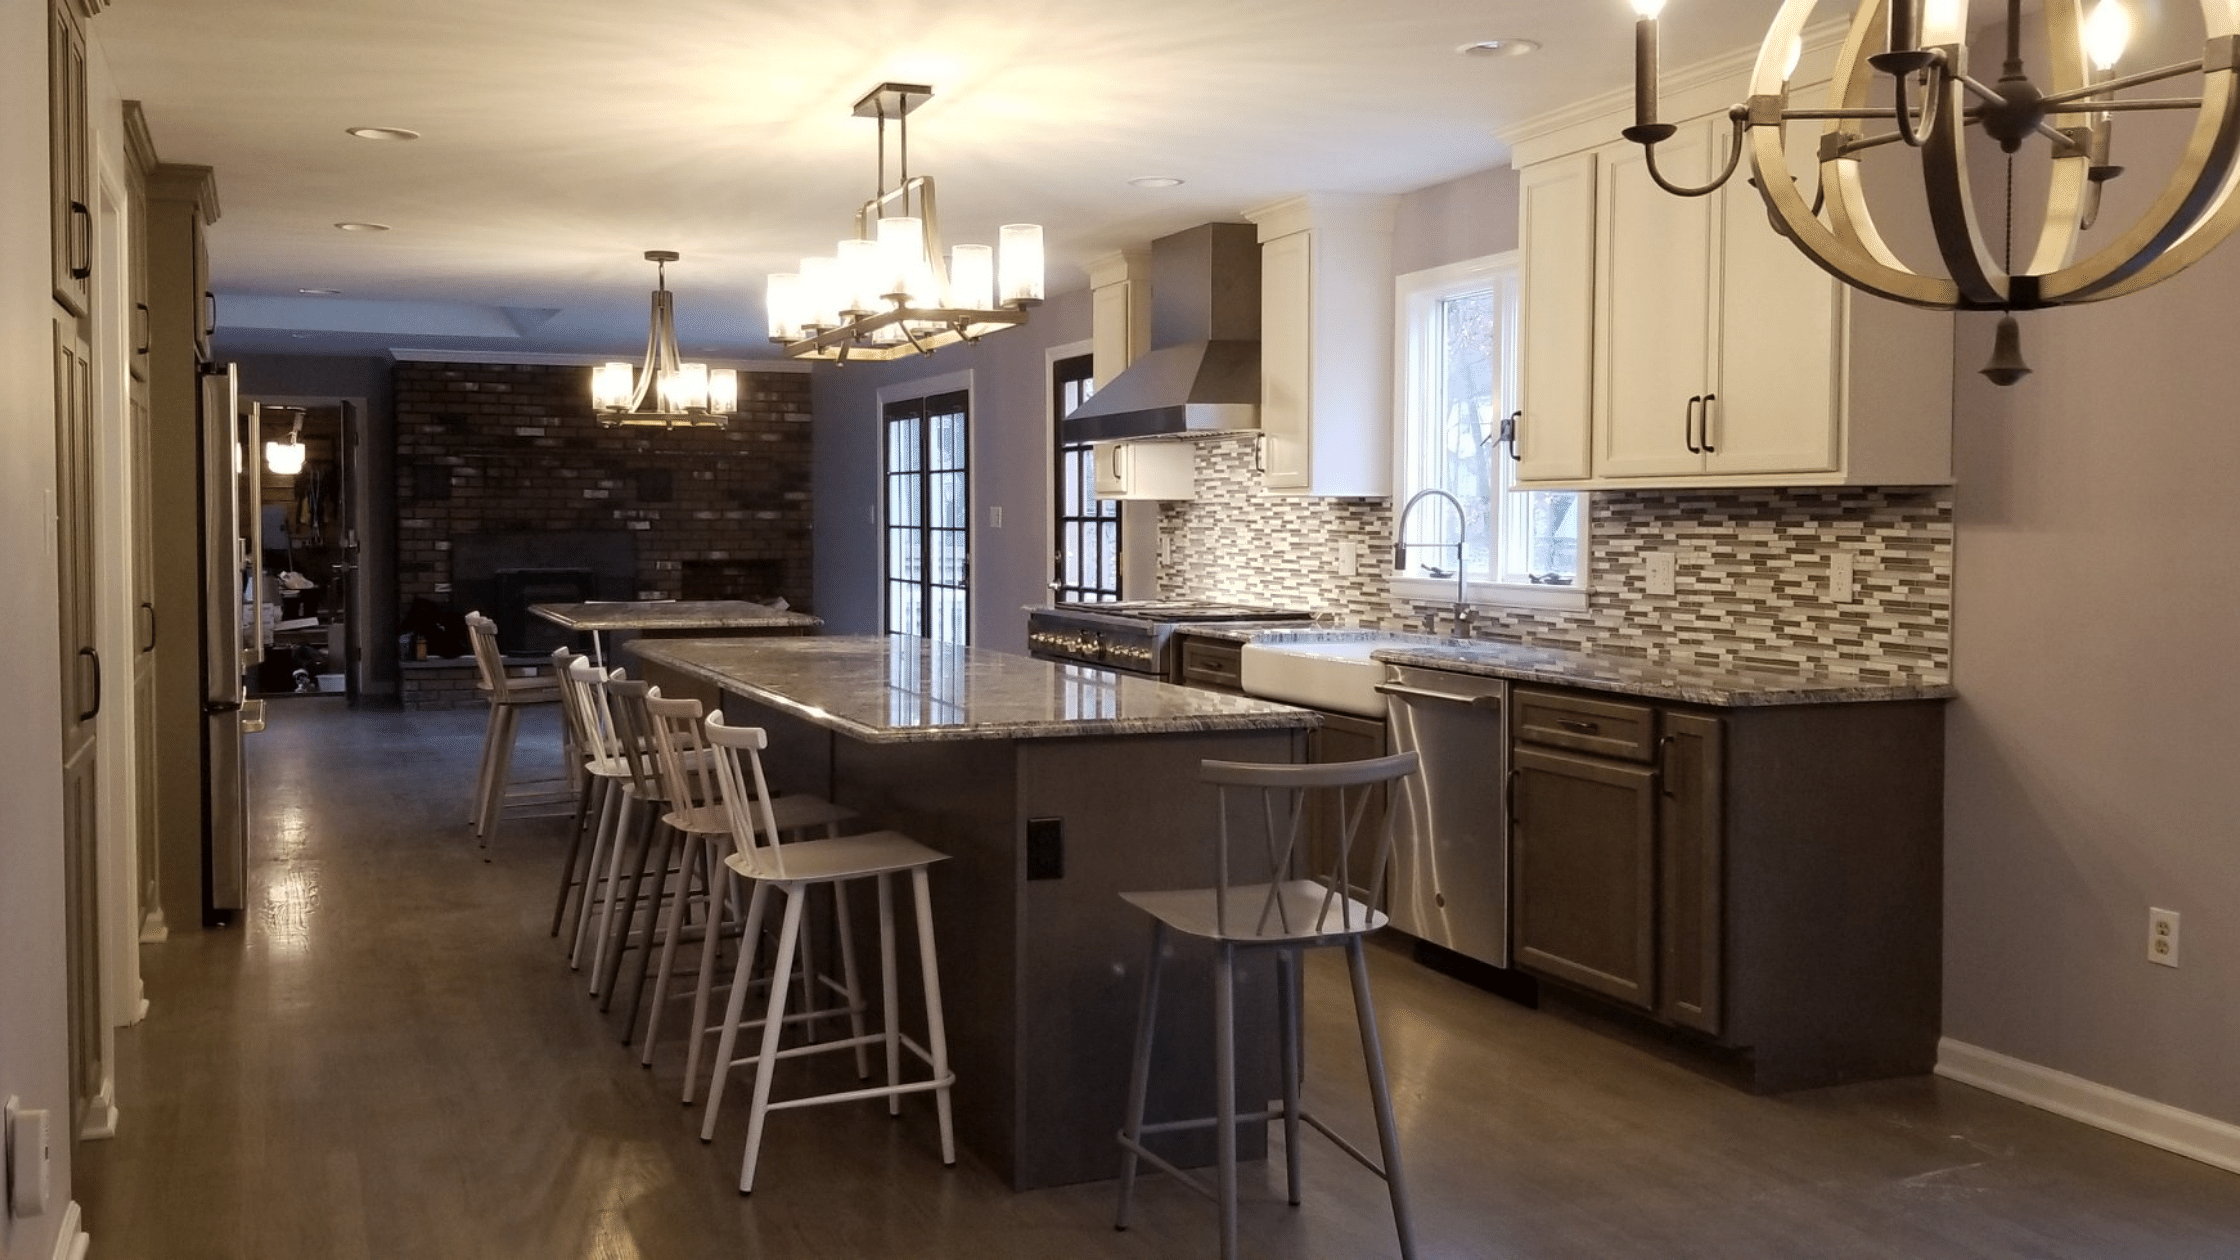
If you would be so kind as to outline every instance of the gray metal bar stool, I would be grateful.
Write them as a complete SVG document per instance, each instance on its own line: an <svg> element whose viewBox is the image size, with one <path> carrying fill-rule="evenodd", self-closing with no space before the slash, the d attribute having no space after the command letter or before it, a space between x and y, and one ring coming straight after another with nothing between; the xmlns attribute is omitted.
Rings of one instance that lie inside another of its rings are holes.
<svg viewBox="0 0 2240 1260"><path fill-rule="evenodd" d="M1283 1121L1291 1205L1300 1203L1299 1124L1310 1125L1387 1182L1402 1258L1412 1260L1415 1253L1395 1120L1374 1016L1363 939L1389 921L1376 907L1392 844L1391 811L1382 811L1374 844L1374 881L1365 901L1353 897L1347 879L1350 857L1380 791L1419 769L1416 752L1360 761L1317 765L1261 765L1208 760L1202 763L1201 779L1218 787L1221 818L1213 888L1121 894L1154 919L1150 951L1142 985L1126 1116L1118 1137L1122 1155L1116 1228L1126 1229L1139 1159L1167 1172L1216 1201L1220 1212L1220 1256L1229 1260L1238 1254L1237 1125ZM1300 953L1307 948L1345 948L1380 1142L1382 1164L1300 1107ZM1162 959L1171 931L1207 940L1215 946L1216 1116L1144 1123ZM1254 948L1277 951L1283 1098L1277 1108L1239 1114L1236 1103L1234 990L1238 952ZM1255 791L1266 858L1275 875L1268 883L1236 884L1231 880L1230 817L1234 791ZM1145 1147L1147 1136L1210 1127L1216 1128L1217 1186L1211 1187ZM1318 815L1336 822L1336 843L1304 843L1309 795L1319 793L1335 808Z"/></svg>

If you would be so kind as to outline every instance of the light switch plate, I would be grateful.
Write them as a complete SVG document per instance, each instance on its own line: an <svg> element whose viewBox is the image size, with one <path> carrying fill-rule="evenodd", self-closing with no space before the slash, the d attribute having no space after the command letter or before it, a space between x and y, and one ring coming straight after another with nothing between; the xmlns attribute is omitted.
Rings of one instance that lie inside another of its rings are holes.
<svg viewBox="0 0 2240 1260"><path fill-rule="evenodd" d="M1851 603L1856 599L1855 574L1855 558L1851 553L1839 552L1829 557L1828 599L1835 603Z"/></svg>
<svg viewBox="0 0 2240 1260"><path fill-rule="evenodd" d="M1003 527L1004 519L1004 509L1000 506L990 506L989 511L989 521L990 527L999 529Z"/></svg>
<svg viewBox="0 0 2240 1260"><path fill-rule="evenodd" d="M1646 585L1648 594L1670 596L1676 593L1676 556L1671 552L1651 552L1646 554Z"/></svg>
<svg viewBox="0 0 2240 1260"><path fill-rule="evenodd" d="M1338 542L1337 572L1339 576L1357 576L1359 569L1359 546L1357 541L1351 538L1340 538Z"/></svg>

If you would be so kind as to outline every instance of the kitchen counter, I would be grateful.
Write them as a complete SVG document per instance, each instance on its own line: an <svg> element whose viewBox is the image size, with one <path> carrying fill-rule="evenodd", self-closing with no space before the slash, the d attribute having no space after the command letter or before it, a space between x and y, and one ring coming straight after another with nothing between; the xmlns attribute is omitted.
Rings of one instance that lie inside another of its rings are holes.
<svg viewBox="0 0 2240 1260"><path fill-rule="evenodd" d="M824 624L819 617L743 600L688 600L680 601L635 601L531 604L530 612L568 629L593 633L632 630L651 634L719 630L812 630Z"/></svg>
<svg viewBox="0 0 2240 1260"><path fill-rule="evenodd" d="M912 637L879 635L773 639L642 640L631 649L647 661L866 743L1003 739L1010 740L1300 729L1315 725L1316 714L1290 706L1165 684L1159 681Z"/></svg>
<svg viewBox="0 0 2240 1260"><path fill-rule="evenodd" d="M930 872L959 1141L1019 1190L1110 1179L1119 1167L1113 1132L1124 1103L1148 919L1119 898L1120 892L1205 885L1213 879L1218 797L1199 777L1202 761L1301 762L1316 715L1299 708L906 636L823 637L640 640L631 647L665 695L696 694L736 724L768 731L764 765L775 791L813 791L858 810L863 826L899 829L948 856ZM1162 1058L1150 1114L1177 1117L1208 1112L1212 1095L1210 969L1170 971L1159 1030L1166 1045L1194 1047ZM1277 1092L1273 1004L1239 1010L1240 1096L1268 1097ZM1211 1133L1170 1138L1183 1164L1211 1163ZM1271 992L1275 972L1257 960L1239 983L1249 992ZM1266 858L1238 849L1239 879L1266 878ZM1246 1126L1238 1141L1245 1159L1265 1150L1265 1126ZM905 975L916 966L914 932L902 933L899 966Z"/></svg>
<svg viewBox="0 0 2240 1260"><path fill-rule="evenodd" d="M1886 683L1838 675L1688 664L1620 654L1565 650L1491 641L1449 640L1435 644L1401 646L1373 652L1376 661L1617 693L1646 698L1730 707L1950 699L1957 691L1945 683Z"/></svg>

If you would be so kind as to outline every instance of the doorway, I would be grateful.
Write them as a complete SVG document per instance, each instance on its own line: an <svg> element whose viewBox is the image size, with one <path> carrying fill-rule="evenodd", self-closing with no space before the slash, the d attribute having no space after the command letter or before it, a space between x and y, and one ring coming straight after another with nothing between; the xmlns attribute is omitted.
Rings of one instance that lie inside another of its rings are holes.
<svg viewBox="0 0 2240 1260"><path fill-rule="evenodd" d="M359 507L356 460L362 409L353 400L260 399L257 414L258 515L253 532L260 539L258 624L265 657L248 681L250 694L266 697L344 693L355 700L362 682L354 666L359 660L364 605L358 583Z"/></svg>

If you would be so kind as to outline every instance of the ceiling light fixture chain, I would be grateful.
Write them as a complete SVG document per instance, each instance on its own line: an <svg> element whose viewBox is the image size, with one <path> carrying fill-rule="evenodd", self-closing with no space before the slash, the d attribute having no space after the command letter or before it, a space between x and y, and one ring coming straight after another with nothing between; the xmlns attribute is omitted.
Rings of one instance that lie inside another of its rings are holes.
<svg viewBox="0 0 2240 1260"><path fill-rule="evenodd" d="M2002 77L1988 85L1967 74L1967 0L1859 0L1837 58L1825 108L1792 108L1788 96L1815 0L1784 0L1759 50L1746 101L1728 111L1737 133L1726 170L1702 188L1675 187L1655 169L1656 146L1677 131L1656 119L1659 0L1632 0L1637 15L1635 124L1622 134L1644 147L1654 182L1674 195L1703 196L1727 183L1747 147L1756 184L1776 228L1813 262L1846 284L1887 299L1932 309L2001 311L2000 352L1988 374L2004 385L2024 374L2011 312L2103 300L2135 293L2187 269L2230 235L2240 218L2240 7L2223 0L2202 0L2204 46L2201 58L2116 77L2132 23L2120 0L2098 0L2087 18L2081 0L2044 0L2049 78L2043 87L2029 76L2022 57L2021 0L2008 0ZM2137 222L2080 259L2079 236L2097 221L2103 185L2124 171L2109 162L2115 115L2144 110L2195 110L2193 131L2169 181ZM2051 145L2047 197L2033 252L2020 272L2013 267L2011 214L2005 249L1995 254L1984 240L1972 207L1965 132L1975 127L2011 155L2034 137ZM1860 154L1892 142L1917 150L1942 274L1918 272L1900 261L1876 227L1860 173ZM1809 205L1789 172L1787 126L1818 120L1819 191ZM2117 100L2118 91L2199 73L2199 97ZM1892 104L1871 103L1877 73L1892 77ZM1856 127L1876 120L1894 124L1894 132L1869 136Z"/></svg>
<svg viewBox="0 0 2240 1260"><path fill-rule="evenodd" d="M706 364L683 362L677 346L673 294L666 288L665 265L680 258L676 251L652 250L643 255L657 266L657 288L651 293L648 338L642 366L635 370L629 362L610 362L594 368L591 385L594 413L603 426L698 427L724 428L738 409L738 374L734 368L709 369Z"/></svg>
<svg viewBox="0 0 2240 1260"><path fill-rule="evenodd" d="M856 213L854 237L839 242L833 255L803 259L800 272L771 274L766 295L770 335L790 357L843 363L852 359L881 360L919 354L1024 323L1027 309L1041 301L1044 290L1042 234L1038 224L1005 224L999 231L998 247L965 243L943 253L933 177L911 174L909 163L909 114L933 94L930 86L884 83L855 103L854 115L876 120L877 189ZM897 125L897 182L888 185L887 130L890 117Z"/></svg>

